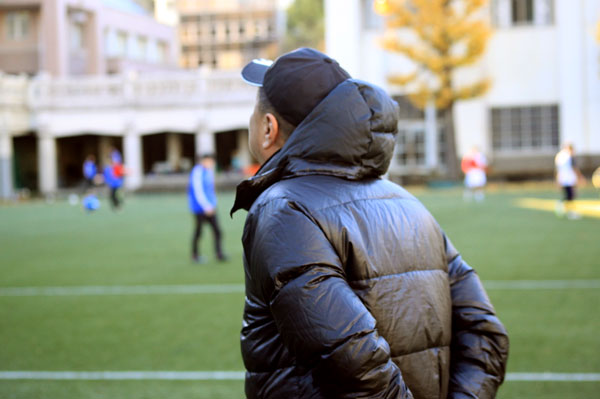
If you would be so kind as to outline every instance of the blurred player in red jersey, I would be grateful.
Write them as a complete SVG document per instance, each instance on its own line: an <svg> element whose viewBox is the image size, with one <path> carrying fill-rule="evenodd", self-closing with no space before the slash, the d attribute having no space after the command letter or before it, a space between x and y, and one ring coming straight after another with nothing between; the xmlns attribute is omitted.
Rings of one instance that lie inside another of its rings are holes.
<svg viewBox="0 0 600 399"><path fill-rule="evenodd" d="M465 176L464 182L465 186L464 199L470 201L473 197L478 203L485 199L484 189L487 182L486 174L488 165L486 157L481 153L477 147L473 147L470 152L464 156L461 162L461 168Z"/></svg>

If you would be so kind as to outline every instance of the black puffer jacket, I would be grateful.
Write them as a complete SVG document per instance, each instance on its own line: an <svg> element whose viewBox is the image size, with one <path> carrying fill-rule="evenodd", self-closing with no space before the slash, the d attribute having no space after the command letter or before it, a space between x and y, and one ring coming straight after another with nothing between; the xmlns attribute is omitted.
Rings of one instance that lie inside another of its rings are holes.
<svg viewBox="0 0 600 399"><path fill-rule="evenodd" d="M434 219L418 200L397 185L378 178L387 170L392 154L397 122L396 105L382 90L356 80L347 80L334 89L297 128L283 148L266 162L256 176L239 184L233 212L240 208L249 209L243 236L246 294L241 344L246 371L246 394L248 398L492 398L503 379L507 358L508 338L476 274L460 257Z"/></svg>

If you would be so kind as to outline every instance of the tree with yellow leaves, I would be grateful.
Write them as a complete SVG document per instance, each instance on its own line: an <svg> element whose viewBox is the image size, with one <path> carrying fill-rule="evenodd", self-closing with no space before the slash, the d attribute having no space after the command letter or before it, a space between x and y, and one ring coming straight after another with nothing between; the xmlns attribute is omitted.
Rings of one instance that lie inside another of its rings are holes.
<svg viewBox="0 0 600 399"><path fill-rule="evenodd" d="M456 69L473 64L479 60L484 53L491 31L489 25L477 15L488 0L375 0L375 11L386 18L386 33L381 41L384 49L405 55L414 62L414 71L406 75L393 75L388 78L390 83L406 87L410 93L409 97L412 103L423 110L430 101L434 103L437 109L443 112L446 128L446 146L448 177L456 180L459 175L459 165L457 156L454 130L453 107L456 101L480 96L488 90L490 82L486 79L462 86L457 86L454 77ZM413 33L406 36L407 31Z"/></svg>

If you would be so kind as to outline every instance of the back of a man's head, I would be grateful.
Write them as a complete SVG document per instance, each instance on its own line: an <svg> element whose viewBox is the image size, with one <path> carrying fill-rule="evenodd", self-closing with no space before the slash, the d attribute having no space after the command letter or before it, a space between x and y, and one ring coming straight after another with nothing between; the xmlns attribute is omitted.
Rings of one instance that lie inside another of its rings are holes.
<svg viewBox="0 0 600 399"><path fill-rule="evenodd" d="M258 108L263 115L269 113L273 114L277 121L279 127L279 131L283 136L287 140L294 130L295 130L296 126L287 121L285 118L280 115L270 102L266 95L264 90L261 86L258 91L258 99L257 97Z"/></svg>
<svg viewBox="0 0 600 399"><path fill-rule="evenodd" d="M351 77L335 60L316 50L308 48L301 48L283 55L273 62L266 60L255 60L246 65L242 71L242 77L246 82L259 87L258 100L259 110L264 113L270 113L274 115L279 123L283 134L287 138L293 131L332 90L342 82Z"/></svg>

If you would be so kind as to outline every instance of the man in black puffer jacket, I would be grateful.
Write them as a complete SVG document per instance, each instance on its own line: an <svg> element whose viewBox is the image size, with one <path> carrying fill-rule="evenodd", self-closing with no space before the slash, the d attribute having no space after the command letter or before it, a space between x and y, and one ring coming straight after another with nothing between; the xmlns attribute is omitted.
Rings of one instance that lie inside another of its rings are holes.
<svg viewBox="0 0 600 399"><path fill-rule="evenodd" d="M465 263L431 215L417 199L398 186L381 178L391 161L397 128L397 105L382 89L351 78L334 60L315 50L303 48L280 57L274 64L258 59L247 65L242 72L244 80L259 87L256 106L250 121L250 150L262 165L255 176L239 184L232 213L241 208L248 210L243 236L246 294L241 342L243 359L247 370L245 390L248 398L493 398L504 377L508 353L508 337L475 272Z"/></svg>

